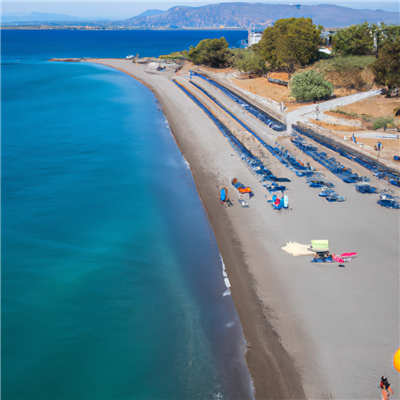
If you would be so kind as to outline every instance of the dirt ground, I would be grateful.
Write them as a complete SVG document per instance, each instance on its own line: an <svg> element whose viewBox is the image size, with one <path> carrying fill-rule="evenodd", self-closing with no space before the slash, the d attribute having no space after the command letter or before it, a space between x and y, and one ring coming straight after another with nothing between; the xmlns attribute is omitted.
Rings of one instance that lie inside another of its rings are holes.
<svg viewBox="0 0 400 400"><path fill-rule="evenodd" d="M400 97L386 98L384 94L380 96L374 96L352 104L340 107L338 109L351 113L358 114L358 116L351 116L340 113L336 113L331 111L325 112L326 115L331 115L343 119L354 120L356 119L361 121L364 129L373 130L373 119L380 117L389 117L394 118L394 126L400 126L400 118L395 116L394 110L400 107ZM363 114L369 118L365 119L361 118Z"/></svg>
<svg viewBox="0 0 400 400"><path fill-rule="evenodd" d="M268 72L267 78L280 79L278 80L286 81L288 82L290 78L288 73L282 72L270 72L269 74Z"/></svg>
<svg viewBox="0 0 400 400"><path fill-rule="evenodd" d="M234 85L250 92L266 98L269 98L278 102L284 102L288 112L292 111L309 103L294 103L295 99L290 96L290 89L284 86L268 82L268 77L285 81L289 81L289 74L282 72L270 72L267 77L251 77L246 79L244 74L242 79L236 79L232 74L238 71L232 68L216 69L202 66L201 68L205 70L219 75L221 74L225 74L225 78ZM334 91L334 96L341 97L357 93L357 89L336 88ZM196 67L190 62L185 65L184 70L195 69Z"/></svg>
<svg viewBox="0 0 400 400"><path fill-rule="evenodd" d="M358 115L365 114L375 118L383 116L384 117L394 117L393 109L400 107L400 97L386 98L385 95L371 97L355 103L341 107L339 108L345 111L357 113Z"/></svg>
<svg viewBox="0 0 400 400"><path fill-rule="evenodd" d="M278 102L285 101L290 95L290 91L287 87L272 83L268 82L267 78L261 77L262 78L257 78L242 80L231 78L231 82L236 86L263 97L269 98Z"/></svg>
<svg viewBox="0 0 400 400"><path fill-rule="evenodd" d="M328 129L337 131L350 132L355 132L360 130L360 127L350 126L341 125L337 124L327 123L326 122L313 119L309 118L310 122L314 124L322 127ZM334 115L337 116L337 114Z"/></svg>
<svg viewBox="0 0 400 400"><path fill-rule="evenodd" d="M284 86L268 82L267 78L261 77L262 78L242 79L241 80L232 78L230 80L234 85L258 95L269 98L278 102L283 101L288 109L288 112L308 104L312 104L312 102L308 103L291 103L296 100L290 96L290 89ZM334 94L338 97L341 97L357 93L357 89L347 89L339 88L334 90ZM272 73L267 76L275 79L288 80L288 73Z"/></svg>

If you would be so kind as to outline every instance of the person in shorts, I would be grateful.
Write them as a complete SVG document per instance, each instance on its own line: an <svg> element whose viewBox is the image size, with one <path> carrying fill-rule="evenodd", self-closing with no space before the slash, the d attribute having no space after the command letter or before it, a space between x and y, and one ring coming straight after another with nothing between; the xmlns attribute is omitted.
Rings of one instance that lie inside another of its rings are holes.
<svg viewBox="0 0 400 400"><path fill-rule="evenodd" d="M382 396L383 400L385 400L389 399L390 395L393 394L393 390L391 389L390 384L385 376L382 376L381 378L380 387L382 392Z"/></svg>

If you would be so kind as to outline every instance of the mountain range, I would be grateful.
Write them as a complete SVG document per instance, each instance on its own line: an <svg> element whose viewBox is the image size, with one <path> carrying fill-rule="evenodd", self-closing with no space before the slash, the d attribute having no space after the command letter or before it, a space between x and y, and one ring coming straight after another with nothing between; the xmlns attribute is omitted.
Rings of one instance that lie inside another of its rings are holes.
<svg viewBox="0 0 400 400"><path fill-rule="evenodd" d="M134 17L119 21L106 21L106 18L101 18L103 22L97 21L97 25L106 25L110 27L143 28L211 28L230 27L247 29L251 25L260 28L264 28L279 19L295 17L311 17L316 25L322 25L326 28L339 28L365 22L376 23L380 21L390 24L399 24L400 12L391 12L380 10L354 9L330 4L308 5L290 4L273 4L237 2L239 3L228 3L212 4L198 7L176 6L165 11L156 9L150 9ZM22 23L28 23L35 25L45 22L60 25L73 22L79 23L91 21L89 18L81 18L68 15L49 13L40 13L36 12L28 13L16 12L18 13L1 13L1 24Z"/></svg>
<svg viewBox="0 0 400 400"><path fill-rule="evenodd" d="M144 14L121 21L111 23L128 27L159 28L166 27L181 28L240 27L247 27L252 24L263 27L281 18L300 17L312 18L314 23L326 27L342 27L365 22L376 23L380 21L390 24L399 24L399 13L380 10L354 9L330 4L309 5L244 3L228 3L212 4L200 7L176 6L156 15Z"/></svg>

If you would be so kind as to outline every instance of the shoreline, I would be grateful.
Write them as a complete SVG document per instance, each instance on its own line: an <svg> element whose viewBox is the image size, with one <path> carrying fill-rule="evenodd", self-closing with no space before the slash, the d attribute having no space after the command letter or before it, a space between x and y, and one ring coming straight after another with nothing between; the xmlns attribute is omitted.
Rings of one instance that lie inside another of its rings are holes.
<svg viewBox="0 0 400 400"><path fill-rule="evenodd" d="M199 196L205 208L210 225L213 231L231 283L231 296L240 320L246 341L251 347L246 351L245 358L249 369L257 399L274 398L274 399L305 398L300 377L289 355L280 343L280 339L265 315L263 305L257 295L254 279L251 275L247 266L246 258L239 239L234 237L234 228L229 221L229 216L224 208L224 214L221 214L221 205L216 201L215 190L210 189L209 180L215 178L204 174L203 168L190 148L190 143L185 143L184 133L178 122L179 118L171 111L168 103L155 87L125 70L109 64L97 62L98 63L118 70L132 77L150 89L161 104L163 113L167 119L173 137L183 156L187 161L194 179ZM292 378L289 384L285 379L285 375L289 373ZM96 59L88 61L96 64ZM204 114L205 119L209 118Z"/></svg>
<svg viewBox="0 0 400 400"><path fill-rule="evenodd" d="M188 163L212 228L231 283L232 298L249 348L246 353L246 360L253 382L256 399L321 398L375 398L376 381L383 374L394 380L386 366L390 361L391 352L398 342L398 291L399 232L394 215L398 216L395 210L382 209L367 196L357 194L352 187L327 174L348 201L335 204L324 202L310 189L304 186L304 181L285 169L274 159L270 159L270 166L280 176L288 176L292 181L289 185L289 195L293 211L281 213L273 211L264 198L265 190L242 162L203 111L172 83L165 74L146 73L143 66L129 63L125 60L96 59L87 61L118 69L150 88L162 106L173 136L182 154ZM334 265L311 265L309 259L289 256L280 249L289 240L305 243L317 238L328 239L333 247L360 253L344 270ZM229 183L233 175L253 188L256 195L249 210L241 209L235 199L237 194ZM227 209L219 204L218 195L220 186L227 186L236 206ZM370 324L378 309L380 318L386 320L388 333L382 338L380 329ZM372 239L367 235L368 231L386 232ZM398 394L398 384L393 384L394 390ZM362 167L353 167L358 173ZM362 232L368 236L365 241Z"/></svg>

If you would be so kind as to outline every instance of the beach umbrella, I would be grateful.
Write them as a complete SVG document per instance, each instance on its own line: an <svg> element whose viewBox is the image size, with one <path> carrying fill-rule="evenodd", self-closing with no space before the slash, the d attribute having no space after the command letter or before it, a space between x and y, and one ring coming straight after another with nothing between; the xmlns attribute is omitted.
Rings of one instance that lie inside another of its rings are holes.
<svg viewBox="0 0 400 400"><path fill-rule="evenodd" d="M393 362L393 364L394 366L397 371L400 372L400 347L394 355Z"/></svg>

